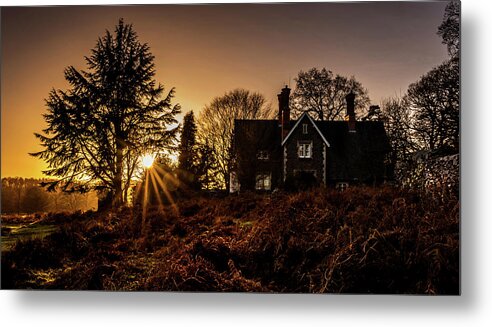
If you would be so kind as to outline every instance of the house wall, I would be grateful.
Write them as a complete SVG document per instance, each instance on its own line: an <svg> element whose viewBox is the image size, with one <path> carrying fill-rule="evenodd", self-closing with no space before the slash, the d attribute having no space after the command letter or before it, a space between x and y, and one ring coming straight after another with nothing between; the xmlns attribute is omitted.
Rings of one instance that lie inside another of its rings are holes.
<svg viewBox="0 0 492 327"><path fill-rule="evenodd" d="M346 182L350 184L367 184L369 185L378 184L386 180L385 162L385 151L369 151L364 144L366 136L359 133L349 133L343 138L343 142L332 144L327 153L327 184L334 186L339 182Z"/></svg>
<svg viewBox="0 0 492 327"><path fill-rule="evenodd" d="M336 185L337 182L348 182L352 183L359 180L360 176L360 173L356 166L360 161L361 154L358 147L357 136L359 135L350 133L346 138L343 138L343 142L334 144L328 149L327 158L327 181L328 185Z"/></svg>
<svg viewBox="0 0 492 327"><path fill-rule="evenodd" d="M287 155L287 160L284 159L285 168L283 169L286 173L285 179L294 175L296 171L306 171L313 170L319 183L323 185L324 167L323 163L324 161L324 141L306 116L305 116L289 138L284 146L286 150L283 156ZM298 141L313 141L312 155L311 158L299 158L298 153ZM303 124L307 124L307 134L303 134Z"/></svg>
<svg viewBox="0 0 492 327"><path fill-rule="evenodd" d="M287 176L293 176L296 171L314 171L319 184L336 186L338 182L347 182L351 185L356 184L364 184L375 185L386 180L385 157L389 149L383 125L379 126L376 122L370 122L358 123L356 133L349 133L346 122L332 122L316 123L330 143L329 147L325 145L322 137L307 116L303 116L297 127L288 138L285 145L281 146L281 131L277 120L253 121L238 121L235 127L236 134L234 145L235 160L233 165L241 190L255 190L257 174L271 174L271 190L284 186ZM298 158L298 141L313 141L312 158ZM264 150L269 152L269 160L262 160L257 157L258 151ZM303 134L303 124L307 124L307 134ZM297 122L293 121L290 126L294 127Z"/></svg>
<svg viewBox="0 0 492 327"><path fill-rule="evenodd" d="M242 133L235 150L236 163L235 168L237 178L240 185L240 190L244 191L249 190L255 190L257 174L271 174L271 190L277 188L282 181L282 176L281 165L282 156L280 144L280 135L281 131L278 127L272 130L259 128L251 124L250 129L243 126L241 132ZM268 160L258 158L258 151L266 151L268 154Z"/></svg>

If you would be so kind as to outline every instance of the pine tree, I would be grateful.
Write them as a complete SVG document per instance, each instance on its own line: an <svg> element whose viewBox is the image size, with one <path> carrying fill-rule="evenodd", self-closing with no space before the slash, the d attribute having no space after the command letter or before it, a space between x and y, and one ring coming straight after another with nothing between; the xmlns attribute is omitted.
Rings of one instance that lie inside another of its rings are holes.
<svg viewBox="0 0 492 327"><path fill-rule="evenodd" d="M180 112L180 106L170 104L175 92L173 88L163 97L164 87L154 81L155 71L154 58L148 45L139 41L132 25L125 24L121 18L113 33L107 31L98 41L90 56L85 58L88 69L80 71L70 65L65 71L65 77L70 86L69 90L52 90L46 101L48 112L44 117L48 127L43 130L44 134L35 134L45 149L32 155L46 161L49 169L43 172L49 176L56 177L57 181L50 184L51 189L59 185L64 189L76 185L82 190L93 189L106 190L114 207L125 204L131 179L139 163L139 159L144 153L157 152L172 145L176 139L177 127L169 128L177 122L174 116Z"/></svg>
<svg viewBox="0 0 492 327"><path fill-rule="evenodd" d="M189 111L184 117L183 123L183 127L181 135L181 140L179 148L178 168L184 170L188 171L192 171L195 165L194 160L195 160L196 144L196 132L197 128L195 123L193 111Z"/></svg>
<svg viewBox="0 0 492 327"><path fill-rule="evenodd" d="M178 168L180 181L189 187L196 189L200 188L197 178L197 153L198 147L196 137L197 128L194 117L193 111L189 111L184 117L180 143L179 147Z"/></svg>

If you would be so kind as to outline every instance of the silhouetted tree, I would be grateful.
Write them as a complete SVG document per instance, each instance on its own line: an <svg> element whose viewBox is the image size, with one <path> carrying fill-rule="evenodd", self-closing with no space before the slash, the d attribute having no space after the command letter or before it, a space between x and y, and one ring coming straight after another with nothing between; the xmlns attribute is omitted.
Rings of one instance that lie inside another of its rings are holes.
<svg viewBox="0 0 492 327"><path fill-rule="evenodd" d="M413 121L412 128L415 133L415 137L421 149L433 150L446 147L458 151L459 147L459 109L460 97L459 74L459 59L455 57L445 62L424 75L419 81L410 85L407 94L408 101L410 108Z"/></svg>
<svg viewBox="0 0 492 327"><path fill-rule="evenodd" d="M214 98L211 103L204 108L200 113L199 126L199 135L200 143L206 144L211 147L211 151L214 155L214 160L216 165L215 169L211 170L209 173L217 178L217 181L221 188L229 189L229 175L231 167L231 142L233 134L235 119L254 119L269 118L272 114L272 110L270 106L266 105L266 101L264 96L258 93L253 93L247 90L241 89L236 89L227 93L223 96Z"/></svg>
<svg viewBox="0 0 492 327"><path fill-rule="evenodd" d="M350 92L357 94L356 101L356 114L360 116L370 101L366 90L353 76L349 78L339 75L334 75L332 71L323 68L320 70L315 67L306 72L300 71L296 79L296 87L292 95L292 112L294 117L297 117L306 111L314 113L316 118L320 120L344 120L346 113L346 109L345 96Z"/></svg>
<svg viewBox="0 0 492 327"><path fill-rule="evenodd" d="M178 161L178 179L187 186L198 190L200 187L197 174L198 146L196 138L197 128L194 118L193 111L189 111L184 117L180 143L178 150L179 154Z"/></svg>
<svg viewBox="0 0 492 327"><path fill-rule="evenodd" d="M460 48L460 1L451 1L446 5L443 21L439 27L437 34L442 37L442 42L447 45L449 56L454 57L459 56Z"/></svg>
<svg viewBox="0 0 492 327"><path fill-rule="evenodd" d="M391 167L396 170L397 178L400 173L399 169L404 166L404 165L409 158L409 155L417 149L417 147L412 136L412 129L413 123L411 118L409 106L407 98L395 97L383 100L381 109L382 121L384 121L386 131L391 147L391 153L389 159Z"/></svg>
<svg viewBox="0 0 492 327"><path fill-rule="evenodd" d="M175 117L180 111L179 105L170 104L175 92L173 88L163 97L164 87L153 79L155 75L154 59L147 44L139 42L132 25L125 24L121 18L112 35L108 30L98 41L90 56L85 57L88 70L80 71L71 66L65 69L65 78L71 87L66 91L52 90L46 101L49 112L43 116L48 125L43 134L36 134L45 150L31 154L48 162L49 169L43 172L47 175L59 178L56 182L50 183L50 188L58 184L65 190L75 185L81 190L95 188L108 191L113 207L126 203L128 188L142 153L154 152L170 146L176 139L177 127L169 128L177 122ZM77 184L71 182L79 180Z"/></svg>
<svg viewBox="0 0 492 327"><path fill-rule="evenodd" d="M221 188L222 186L217 176L218 172L217 156L214 152L213 148L206 139L203 143L198 143L197 152L197 164L196 169L197 175L197 179L202 189L206 189L211 190Z"/></svg>

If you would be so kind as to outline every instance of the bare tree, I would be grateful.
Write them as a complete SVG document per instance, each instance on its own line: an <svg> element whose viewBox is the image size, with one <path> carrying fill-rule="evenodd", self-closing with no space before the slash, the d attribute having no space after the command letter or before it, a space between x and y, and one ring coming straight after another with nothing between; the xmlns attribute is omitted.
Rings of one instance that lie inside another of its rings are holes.
<svg viewBox="0 0 492 327"><path fill-rule="evenodd" d="M346 109L345 96L350 92L356 93L356 112L359 116L363 114L366 107L370 102L366 89L353 76L349 78L336 74L325 68L320 69L313 68L306 72L300 71L296 79L296 87L292 95L292 113L294 117L299 117L302 113L306 111L314 113L319 120L343 120L346 114L345 109Z"/></svg>
<svg viewBox="0 0 492 327"><path fill-rule="evenodd" d="M408 160L411 153L417 149L417 146L412 135L412 128L413 124L409 107L408 100L406 97L394 97L385 99L382 101L381 112L381 120L384 121L386 131L391 147L391 151L389 159L391 165L396 171L397 175L399 174L398 167L402 167Z"/></svg>
<svg viewBox="0 0 492 327"><path fill-rule="evenodd" d="M418 81L410 85L407 93L407 97L409 104L413 121L412 127L419 145L421 149L433 150L446 147L458 151L459 149L459 108L460 96L459 73L459 59L456 57L445 62L427 73Z"/></svg>
<svg viewBox="0 0 492 327"><path fill-rule="evenodd" d="M265 97L261 94L242 89L235 89L220 97L214 98L211 103L202 110L199 117L198 132L198 137L201 144L207 144L211 147L210 151L214 154L216 168L209 173L215 176L221 188L229 189L229 174L231 167L231 145L234 129L234 119L253 119L270 118L273 114L273 110L268 104L267 106Z"/></svg>
<svg viewBox="0 0 492 327"><path fill-rule="evenodd" d="M446 7L442 23L438 28L437 34L443 38L442 43L447 45L449 56L454 57L459 56L460 46L460 1L450 1Z"/></svg>

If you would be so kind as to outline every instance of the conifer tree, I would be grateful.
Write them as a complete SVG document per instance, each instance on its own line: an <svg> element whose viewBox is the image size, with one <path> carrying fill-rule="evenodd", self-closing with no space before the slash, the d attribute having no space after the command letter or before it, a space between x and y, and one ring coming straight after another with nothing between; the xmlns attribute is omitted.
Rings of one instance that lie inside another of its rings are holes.
<svg viewBox="0 0 492 327"><path fill-rule="evenodd" d="M148 45L139 41L132 25L126 24L121 18L113 33L106 31L105 35L98 40L90 55L85 58L88 70L77 70L73 65L65 69L65 77L70 86L68 90L52 90L46 101L48 112L43 116L48 127L36 135L44 149L31 155L45 160L49 167L44 173L49 176L56 177L57 181L50 184L51 189L59 185L64 189L77 185L80 190L94 189L107 190L112 207L117 207L125 203L131 180L144 153L157 152L171 146L176 139L177 127L171 128L176 122L175 115L181 111L179 105L172 105L171 101L174 95L174 88L164 95L164 87L154 81L155 71L154 58Z"/></svg>
<svg viewBox="0 0 492 327"><path fill-rule="evenodd" d="M178 168L179 180L186 185L195 189L199 188L197 177L197 153L198 147L196 137L197 128L194 117L193 111L189 111L184 117L180 143L179 147Z"/></svg>

